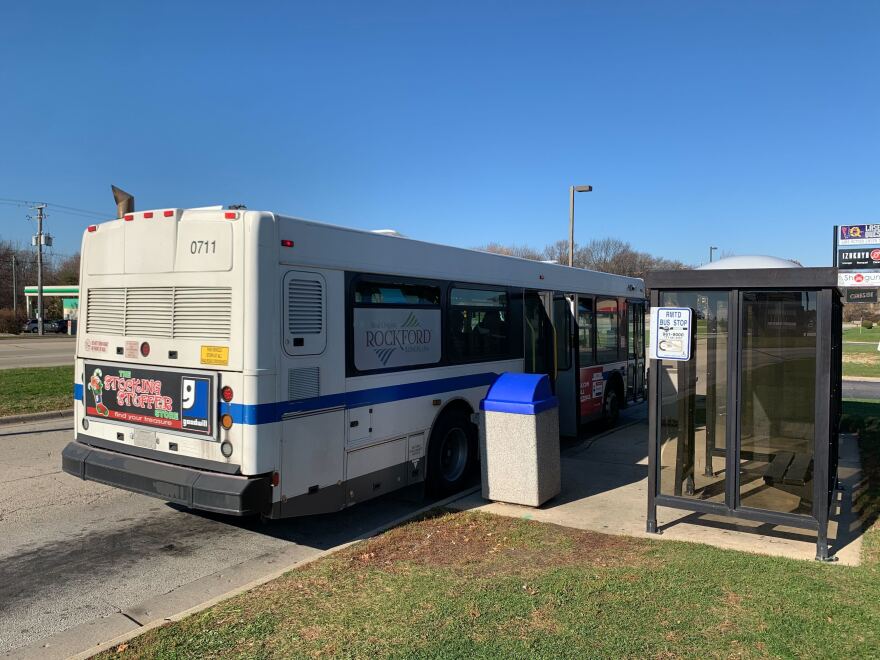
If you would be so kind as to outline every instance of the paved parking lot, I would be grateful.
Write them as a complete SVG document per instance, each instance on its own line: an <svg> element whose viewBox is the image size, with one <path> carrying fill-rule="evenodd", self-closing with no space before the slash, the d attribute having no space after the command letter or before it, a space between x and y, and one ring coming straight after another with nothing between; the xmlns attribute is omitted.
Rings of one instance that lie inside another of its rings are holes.
<svg viewBox="0 0 880 660"><path fill-rule="evenodd" d="M75 337L49 335L42 337L31 335L21 335L23 336L0 339L0 369L24 367L54 366L59 365L72 364L75 348Z"/></svg>
<svg viewBox="0 0 880 660"><path fill-rule="evenodd" d="M396 492L336 514L263 523L258 520L194 514L152 498L80 480L61 472L61 450L72 437L71 420L57 420L24 425L0 426L0 564L0 655L20 656L14 649L98 618L137 620L147 609L179 611L197 604L182 602L181 592L192 598L192 586L210 585L197 603L213 596L209 589L220 586L223 592L260 575L243 575L242 566L255 563L285 565L314 556L324 550L353 539L427 505L417 487ZM48 648L39 657L55 657Z"/></svg>

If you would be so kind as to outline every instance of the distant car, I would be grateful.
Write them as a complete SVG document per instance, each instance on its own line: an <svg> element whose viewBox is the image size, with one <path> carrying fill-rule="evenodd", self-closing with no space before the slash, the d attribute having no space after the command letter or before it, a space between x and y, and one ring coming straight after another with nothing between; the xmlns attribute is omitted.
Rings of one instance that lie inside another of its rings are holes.
<svg viewBox="0 0 880 660"><path fill-rule="evenodd" d="M67 320L46 320L43 325L44 333L67 333ZM26 333L38 333L38 321L35 319L29 319L22 328L22 331Z"/></svg>

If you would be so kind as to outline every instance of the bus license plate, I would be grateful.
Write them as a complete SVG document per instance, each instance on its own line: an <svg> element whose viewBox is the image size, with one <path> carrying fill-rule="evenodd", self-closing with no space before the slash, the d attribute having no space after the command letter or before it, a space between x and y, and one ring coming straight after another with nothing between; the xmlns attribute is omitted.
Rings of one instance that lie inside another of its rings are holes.
<svg viewBox="0 0 880 660"><path fill-rule="evenodd" d="M85 366L86 379L84 397L87 417L131 423L162 429L212 436L214 432L214 376L87 362Z"/></svg>

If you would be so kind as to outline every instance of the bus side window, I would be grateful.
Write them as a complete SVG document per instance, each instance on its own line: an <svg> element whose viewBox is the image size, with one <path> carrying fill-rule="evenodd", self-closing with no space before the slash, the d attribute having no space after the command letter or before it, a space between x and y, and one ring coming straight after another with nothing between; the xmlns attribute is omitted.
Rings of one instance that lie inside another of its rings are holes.
<svg viewBox="0 0 880 660"><path fill-rule="evenodd" d="M597 333L596 338L597 358L598 364L604 364L618 360L618 337L619 333L618 318L618 301L614 298L601 298L596 300L596 327Z"/></svg>
<svg viewBox="0 0 880 660"><path fill-rule="evenodd" d="M578 307L578 334L580 357L580 367L595 365L593 350L593 329L594 317L592 308L593 304L592 299L586 298L579 298Z"/></svg>
<svg viewBox="0 0 880 660"><path fill-rule="evenodd" d="M448 317L450 360L455 361L488 360L510 355L510 315L507 291L452 288L450 292Z"/></svg>

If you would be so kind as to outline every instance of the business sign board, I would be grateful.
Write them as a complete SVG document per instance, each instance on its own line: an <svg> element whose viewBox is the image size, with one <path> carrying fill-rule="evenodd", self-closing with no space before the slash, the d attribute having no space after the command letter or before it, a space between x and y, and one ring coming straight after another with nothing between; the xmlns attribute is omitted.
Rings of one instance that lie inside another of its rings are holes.
<svg viewBox="0 0 880 660"><path fill-rule="evenodd" d="M867 248L842 249L838 250L838 268L851 270L880 269L880 248L876 247L865 247Z"/></svg>
<svg viewBox="0 0 880 660"><path fill-rule="evenodd" d="M666 307L651 308L650 324L651 328L651 342L649 350L650 359L686 361L691 359L691 347L693 312L691 308Z"/></svg>
<svg viewBox="0 0 880 660"><path fill-rule="evenodd" d="M877 289L846 289L845 301L848 303L876 303L878 300L878 293Z"/></svg>
<svg viewBox="0 0 880 660"><path fill-rule="evenodd" d="M838 270L838 287L858 287L875 288L880 287L880 270L876 271L872 271Z"/></svg>
<svg viewBox="0 0 880 660"><path fill-rule="evenodd" d="M860 224L858 225L842 225L838 227L838 245L863 245L880 244L880 224Z"/></svg>
<svg viewBox="0 0 880 660"><path fill-rule="evenodd" d="M353 312L353 324L354 360L356 368L361 371L432 364L439 362L441 358L441 313L439 309L376 308L355 308Z"/></svg>
<svg viewBox="0 0 880 660"><path fill-rule="evenodd" d="M84 401L87 416L158 428L213 436L214 386L213 377L184 373L87 362L85 368L87 379L85 386Z"/></svg>

